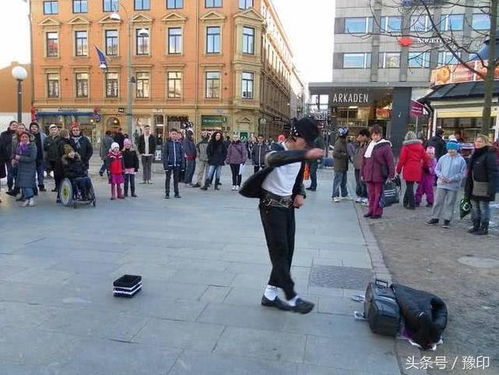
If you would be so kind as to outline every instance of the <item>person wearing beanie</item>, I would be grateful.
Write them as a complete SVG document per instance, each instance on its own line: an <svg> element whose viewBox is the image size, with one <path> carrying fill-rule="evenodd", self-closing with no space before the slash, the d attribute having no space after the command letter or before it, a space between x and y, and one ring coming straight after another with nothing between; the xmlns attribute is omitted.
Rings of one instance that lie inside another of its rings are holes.
<svg viewBox="0 0 499 375"><path fill-rule="evenodd" d="M113 142L110 149L108 154L109 164L109 169L110 173L109 182L111 185L111 200L120 199L124 199L122 192L121 185L124 181L123 172L123 156L120 151L120 147L117 142Z"/></svg>
<svg viewBox="0 0 499 375"><path fill-rule="evenodd" d="M324 150L317 148L312 148L313 143L319 132L316 121L305 117L294 124L287 140L280 145L280 151L270 151L266 157L266 167L254 174L245 182L240 190L240 194L246 197L260 199L259 209L272 267L270 278L261 301L262 306L273 307L281 310L307 314L315 307L313 303L303 300L295 291L294 284L290 272L294 250L295 226L295 209L301 207L304 202L305 192L303 184L303 174L306 160L313 160L321 158ZM286 301L280 300L278 296L278 288L283 289L286 297Z"/></svg>
<svg viewBox="0 0 499 375"><path fill-rule="evenodd" d="M76 152L73 149L69 144L64 146L64 155L62 158L62 163L64 171L64 176L70 180L73 186L73 188L77 187L79 191L82 200L87 200L92 187L91 181L87 174L85 166L81 159L80 155Z"/></svg>
<svg viewBox="0 0 499 375"><path fill-rule="evenodd" d="M403 178L406 183L406 189L403 200L403 207L409 209L415 209L414 184L420 182L422 178L423 167L427 162L427 156L423 147L421 140L417 139L416 134L412 131L408 131L405 137L402 148L399 161L396 168L397 175L403 172Z"/></svg>
<svg viewBox="0 0 499 375"><path fill-rule="evenodd" d="M335 203L339 203L342 199L346 200L351 199L348 195L347 184L347 178L349 158L347 147L347 142L348 128L338 128L338 137L335 143L333 152L334 166L334 176L333 185L332 198ZM340 196L340 190L341 192L341 199Z"/></svg>
<svg viewBox="0 0 499 375"><path fill-rule="evenodd" d="M71 145L76 152L78 152L85 167L88 171L89 166L89 162L91 157L93 153L93 149L92 145L90 141L87 137L82 134L78 123L73 123L70 134L70 139Z"/></svg>
<svg viewBox="0 0 499 375"><path fill-rule="evenodd" d="M126 138L124 141L123 159L124 173L124 196L128 198L128 188L130 185L131 197L138 197L135 193L135 175L139 169L139 162L138 158L137 153L132 147L132 143L130 139Z"/></svg>
<svg viewBox="0 0 499 375"><path fill-rule="evenodd" d="M193 136L193 132L191 130L187 130L186 135L182 143L183 148L185 155L186 163L184 181L185 185L192 185L192 181L194 173L196 166L196 159L197 155L196 146L194 142Z"/></svg>
<svg viewBox="0 0 499 375"><path fill-rule="evenodd" d="M459 144L449 141L446 145L447 153L438 160L435 171L437 178L437 187L436 198L432 212L432 218L426 223L430 225L435 225L439 223L440 219L443 219L443 228L448 228L453 217L455 205L459 188L466 172L466 162L462 156L458 154Z"/></svg>

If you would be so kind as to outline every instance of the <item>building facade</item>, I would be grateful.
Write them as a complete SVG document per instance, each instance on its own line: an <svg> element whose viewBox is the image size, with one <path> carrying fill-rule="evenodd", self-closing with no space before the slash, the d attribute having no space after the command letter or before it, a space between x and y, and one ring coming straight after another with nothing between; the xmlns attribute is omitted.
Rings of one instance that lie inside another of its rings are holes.
<svg viewBox="0 0 499 375"><path fill-rule="evenodd" d="M39 120L45 125L56 123L66 126L75 121L79 123L86 134L97 140L104 131L127 127L128 67L130 62L132 84L133 131L145 124L151 125L156 133L164 136L169 129L192 125L196 135L202 130L218 130L247 137L259 132L271 137L279 133L282 123L289 120L290 81L292 69L292 53L282 26L270 0L104 0L100 1L78 0L53 1L31 0L31 11L34 79L34 104ZM107 69L101 69L95 46L105 54ZM128 53L130 47L132 54L129 62Z"/></svg>
<svg viewBox="0 0 499 375"><path fill-rule="evenodd" d="M421 10L403 12L402 0L397 8L394 2L361 0L336 0L336 10L333 63L333 83L310 83L310 91L313 101L317 101L315 95L327 95L331 114L335 123L339 126L349 126L354 132L359 128L378 124L384 127L398 149L406 131L410 128L416 129L416 118L410 116L410 102L422 97L430 91L429 85L431 69L439 65L456 63L456 59L447 51L431 29L431 19ZM444 8L434 6L432 19L444 35L452 35L460 43L476 39L476 46L481 45L480 30L487 32L490 22L487 16L475 9L468 6L456 6ZM428 118L418 118L420 130L427 122ZM468 59L463 51L462 58Z"/></svg>
<svg viewBox="0 0 499 375"><path fill-rule="evenodd" d="M16 62L12 62L10 66L7 66L0 69L0 85L4 94L0 102L0 131L5 130L8 126L9 122L13 120L17 120L17 112L18 108L17 99L17 81L12 76L12 69L16 66L22 66L28 71L28 78L22 82L22 120L27 126L31 121L31 103L32 91L31 76L32 74L30 65L24 64L19 64Z"/></svg>

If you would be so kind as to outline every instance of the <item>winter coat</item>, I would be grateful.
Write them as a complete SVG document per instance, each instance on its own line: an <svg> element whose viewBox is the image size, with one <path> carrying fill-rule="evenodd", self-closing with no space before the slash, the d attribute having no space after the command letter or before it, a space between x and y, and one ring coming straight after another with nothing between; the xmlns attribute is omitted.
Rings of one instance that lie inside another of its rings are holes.
<svg viewBox="0 0 499 375"><path fill-rule="evenodd" d="M223 141L214 142L210 141L207 147L208 165L223 166L227 156L227 149Z"/></svg>
<svg viewBox="0 0 499 375"><path fill-rule="evenodd" d="M33 134L31 135L33 138L37 148L37 161L43 161L45 156L44 152L44 148L43 146L47 137L44 133L40 132L36 133L38 134Z"/></svg>
<svg viewBox="0 0 499 375"><path fill-rule="evenodd" d="M388 177L390 179L394 178L395 174L393 155L391 148L391 143L385 139L381 140L375 145L370 158L366 158L365 153L362 160L361 175L364 182L379 183L384 183ZM385 170L386 175L383 174Z"/></svg>
<svg viewBox="0 0 499 375"><path fill-rule="evenodd" d="M21 188L31 188L35 187L36 162L37 152L36 144L34 142L30 142L26 151L22 154L20 154L20 160L17 161L17 166L16 187Z"/></svg>
<svg viewBox="0 0 499 375"><path fill-rule="evenodd" d="M61 139L59 135L54 137L50 135L48 136L47 136L44 142L44 148L46 156L46 159L51 162L53 162L57 161L60 157L59 152L59 148L58 144Z"/></svg>
<svg viewBox="0 0 499 375"><path fill-rule="evenodd" d="M494 201L495 198L498 168L496 162L495 147L490 146L486 146L480 149L475 149L470 159L465 188L465 196L470 199L480 201ZM488 182L488 197L473 196L473 187L474 181L479 182Z"/></svg>
<svg viewBox="0 0 499 375"><path fill-rule="evenodd" d="M185 163L184 152L183 147L181 142L177 141L168 140L163 144L162 149L162 158L164 170L174 167L179 167L183 170L185 170Z"/></svg>
<svg viewBox="0 0 499 375"><path fill-rule="evenodd" d="M347 147L347 141L345 137L339 137L336 142L334 146L333 156L334 160L334 172L344 172L348 171L348 167L349 159Z"/></svg>
<svg viewBox="0 0 499 375"><path fill-rule="evenodd" d="M120 147L120 150L122 150L124 146L124 144L125 136L120 132L119 132L114 135L114 142L118 143Z"/></svg>
<svg viewBox="0 0 499 375"><path fill-rule="evenodd" d="M154 135L150 133L148 141L149 145L149 154L153 155L155 154L156 146L156 139ZM141 135L139 138L138 146L137 147L139 154L145 154L145 136Z"/></svg>
<svg viewBox="0 0 499 375"><path fill-rule="evenodd" d="M114 139L109 135L104 135L102 138L100 148L100 156L103 161L107 159L107 156L111 147L111 146L114 141Z"/></svg>
<svg viewBox="0 0 499 375"><path fill-rule="evenodd" d="M197 155L196 148L196 146L192 138L192 137L187 136L184 140L182 144L187 161L188 160L195 160Z"/></svg>
<svg viewBox="0 0 499 375"><path fill-rule="evenodd" d="M139 169L139 162L137 154L138 153L134 150L129 150L125 149L123 152L123 164L125 169L134 168L136 173Z"/></svg>
<svg viewBox="0 0 499 375"><path fill-rule="evenodd" d="M423 167L426 163L428 158L420 140L409 140L403 142L403 146L401 152L399 161L396 170L399 175L403 170L403 177L405 181L412 182L420 182L422 178L422 173Z"/></svg>
<svg viewBox="0 0 499 375"><path fill-rule="evenodd" d="M450 156L448 153L439 159L436 166L435 171L436 175L440 178L437 181L437 187L448 190L454 190L454 191L459 189L462 181L466 174L466 162L462 156L458 154L455 156ZM450 180L450 182L446 183L443 182L440 177L444 177Z"/></svg>
<svg viewBox="0 0 499 375"><path fill-rule="evenodd" d="M367 148L368 143L361 143L356 149L353 159L354 169L359 170L361 169L362 165L362 160L365 152Z"/></svg>
<svg viewBox="0 0 499 375"><path fill-rule="evenodd" d="M109 170L111 175L119 175L123 173L123 156L122 154L119 150L117 153L113 152L109 152L108 154L109 166Z"/></svg>
<svg viewBox="0 0 499 375"><path fill-rule="evenodd" d="M254 165L258 165L261 166L265 164L265 155L270 151L268 145L264 143L260 144L258 143L253 145L251 155L252 160Z"/></svg>
<svg viewBox="0 0 499 375"><path fill-rule="evenodd" d="M208 160L207 150L208 144L209 144L207 139L203 139L203 140L197 143L196 147L197 153L197 157L199 161L203 162L207 162Z"/></svg>
<svg viewBox="0 0 499 375"><path fill-rule="evenodd" d="M430 147L430 146L435 148L435 157L438 159L447 153L446 144L442 137L437 135L433 136L428 142L426 147Z"/></svg>
<svg viewBox="0 0 499 375"><path fill-rule="evenodd" d="M12 145L13 137L16 133L8 129L0 134L0 161L2 161L5 163L9 162L12 158Z"/></svg>
<svg viewBox="0 0 499 375"><path fill-rule="evenodd" d="M93 153L93 148L89 139L86 136L82 135L79 137L71 137L70 140L71 145L75 151L79 154L83 163L88 170L89 167L89 162L91 157Z"/></svg>
<svg viewBox="0 0 499 375"><path fill-rule="evenodd" d="M69 158L66 154L62 158L62 163L64 172L64 176L70 179L73 179L87 176L85 166L80 157L76 152L74 158Z"/></svg>
<svg viewBox="0 0 499 375"><path fill-rule="evenodd" d="M238 141L236 142L232 142L229 147L227 153L227 157L226 162L229 164L244 164L247 158L247 151L245 146L242 142Z"/></svg>

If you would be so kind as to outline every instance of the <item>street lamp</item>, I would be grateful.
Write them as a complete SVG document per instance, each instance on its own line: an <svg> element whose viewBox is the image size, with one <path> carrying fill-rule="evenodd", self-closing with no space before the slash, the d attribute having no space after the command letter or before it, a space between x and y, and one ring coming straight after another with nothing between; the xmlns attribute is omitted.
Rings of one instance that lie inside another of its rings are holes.
<svg viewBox="0 0 499 375"><path fill-rule="evenodd" d="M133 97L132 95L133 85L136 81L132 74L132 31L133 25L132 20L129 16L125 7L120 1L120 5L125 12L127 18L128 26L128 45L127 68L127 79L128 83L127 96L127 128L128 136L131 137L133 132L133 124L132 105ZM114 21L121 21L122 19L120 15L116 11L110 15L110 19ZM145 37L150 35L147 29L141 28L138 32L138 36Z"/></svg>
<svg viewBox="0 0 499 375"><path fill-rule="evenodd" d="M17 122L22 122L22 81L26 79L28 75L28 74L27 70L23 67L21 66L17 66L12 69L11 73L14 79L15 78L16 79L18 83L17 88L17 99L18 103L17 114Z"/></svg>

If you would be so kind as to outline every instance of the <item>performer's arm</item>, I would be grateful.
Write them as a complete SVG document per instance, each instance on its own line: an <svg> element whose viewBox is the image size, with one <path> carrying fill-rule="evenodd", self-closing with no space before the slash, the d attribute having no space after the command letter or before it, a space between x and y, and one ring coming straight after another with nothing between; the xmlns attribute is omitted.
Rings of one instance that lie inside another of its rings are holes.
<svg viewBox="0 0 499 375"><path fill-rule="evenodd" d="M302 161L306 160L307 150L289 150L285 151L277 151L269 152L265 157L265 162L267 166L272 167L278 167L284 165Z"/></svg>

